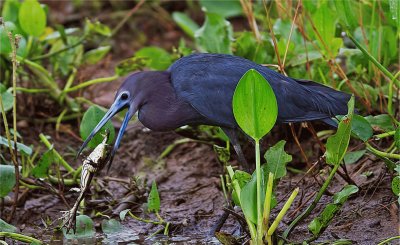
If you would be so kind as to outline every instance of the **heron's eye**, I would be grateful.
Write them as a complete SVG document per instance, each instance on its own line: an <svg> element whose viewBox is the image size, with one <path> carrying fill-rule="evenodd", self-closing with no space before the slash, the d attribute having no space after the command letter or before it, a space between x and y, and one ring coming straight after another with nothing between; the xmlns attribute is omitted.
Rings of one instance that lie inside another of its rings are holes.
<svg viewBox="0 0 400 245"><path fill-rule="evenodd" d="M125 93L122 93L120 98L123 100L124 100L128 99L129 95L128 97L128 93L124 92Z"/></svg>

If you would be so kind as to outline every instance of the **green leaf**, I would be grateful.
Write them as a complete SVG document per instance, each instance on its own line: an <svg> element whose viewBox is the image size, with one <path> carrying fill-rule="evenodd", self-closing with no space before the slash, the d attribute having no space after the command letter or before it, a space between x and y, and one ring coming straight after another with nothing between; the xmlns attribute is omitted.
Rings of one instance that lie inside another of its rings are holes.
<svg viewBox="0 0 400 245"><path fill-rule="evenodd" d="M80 135L83 140L85 140L100 121L106 113L99 108L101 107L95 106L91 106L85 113L83 116L80 126ZM99 132L103 132L107 129L110 130L110 135L107 143L109 143L113 142L115 135L115 130L111 122L112 121L108 121L101 129ZM92 149L93 149L99 144L102 142L103 138L101 134L96 134L93 138L88 144L88 146Z"/></svg>
<svg viewBox="0 0 400 245"><path fill-rule="evenodd" d="M240 80L235 90L233 98L233 111L235 119L240 127L244 132L255 140L259 140L269 132L276 122L278 111L277 103L274 92L266 79L254 69L251 69L246 72Z"/></svg>
<svg viewBox="0 0 400 245"><path fill-rule="evenodd" d="M173 19L177 24L189 37L194 38L194 32L200 28L198 24L192 20L189 16L184 13L180 12L173 12L172 17Z"/></svg>
<svg viewBox="0 0 400 245"><path fill-rule="evenodd" d="M9 224L3 220L1 218L0 221L0 232L11 232L15 233L17 232L17 228L14 226L10 224Z"/></svg>
<svg viewBox="0 0 400 245"><path fill-rule="evenodd" d="M345 164L351 164L355 163L365 154L366 150L361 150L357 151L351 152L346 152L344 159L343 158Z"/></svg>
<svg viewBox="0 0 400 245"><path fill-rule="evenodd" d="M151 190L149 194L147 202L148 206L148 211L151 212L158 212L160 209L160 199L159 194L157 188L156 182L154 181L153 180Z"/></svg>
<svg viewBox="0 0 400 245"><path fill-rule="evenodd" d="M386 132L393 131L394 129L392 118L387 114L380 114L382 115L372 116L368 116L364 118L371 124L373 128L376 128L382 130Z"/></svg>
<svg viewBox="0 0 400 245"><path fill-rule="evenodd" d="M54 150L52 148L44 153L36 165L32 170L32 175L37 178L44 178L48 176L48 170L52 163L56 162L60 161L59 160L56 154L54 154Z"/></svg>
<svg viewBox="0 0 400 245"><path fill-rule="evenodd" d="M348 197L357 192L358 192L358 187L357 187L353 185L349 185L341 189L343 190L339 192L334 195L334 202L330 204L327 205L324 209L318 216L319 217L314 218L308 226L309 230L313 233L314 236L318 237L326 228L330 223L335 216L340 210L342 206L348 198Z"/></svg>
<svg viewBox="0 0 400 245"><path fill-rule="evenodd" d="M241 208L244 214L252 223L257 224L257 190L256 177L257 176L253 175L250 181L241 189L240 200ZM265 192L264 195L265 197Z"/></svg>
<svg viewBox="0 0 400 245"><path fill-rule="evenodd" d="M122 222L124 219L125 219L126 215L130 210L131 209L126 209L122 211L121 211L119 215L119 216Z"/></svg>
<svg viewBox="0 0 400 245"><path fill-rule="evenodd" d="M336 193L335 194L333 197L333 203L336 204L344 204L348 197L355 193L359 192L357 191L359 190L357 186L353 185L348 185L344 187L340 192Z"/></svg>
<svg viewBox="0 0 400 245"><path fill-rule="evenodd" d="M331 7L328 5L328 1L324 1L319 7L317 11L313 14L312 18L319 35L315 35L318 42L325 54L331 53L336 54L338 50L342 44L342 40L338 38L335 38L335 32L337 19L337 15L333 12Z"/></svg>
<svg viewBox="0 0 400 245"><path fill-rule="evenodd" d="M284 149L284 148L286 141L282 140L276 144L268 149L264 156L267 162L264 166L265 166L264 173L267 177L269 172L273 173L274 175L274 179L278 179L284 177L286 174L286 166L291 160L292 162L292 156L286 153Z"/></svg>
<svg viewBox="0 0 400 245"><path fill-rule="evenodd" d="M220 15L223 17L227 18L242 15L243 11L243 9L239 0L222 1L208 0L200 0L200 5L204 8L207 13L215 13Z"/></svg>
<svg viewBox="0 0 400 245"><path fill-rule="evenodd" d="M335 4L336 8L336 13L340 15L340 19L349 29L353 29L357 27L358 25L358 11L356 11L357 7L358 6L352 6L357 4L356 2L345 0L337 0L332 2L336 3Z"/></svg>
<svg viewBox="0 0 400 245"><path fill-rule="evenodd" d="M76 217L76 230L75 234L73 230L70 230L67 234L67 229L65 228L62 229L64 237L67 239L88 238L94 238L95 236L94 222L93 221L89 216L84 215L80 215Z"/></svg>
<svg viewBox="0 0 400 245"><path fill-rule="evenodd" d="M395 146L399 149L400 149L400 126L398 127L397 128L395 132L394 137Z"/></svg>
<svg viewBox="0 0 400 245"><path fill-rule="evenodd" d="M266 63L271 63L273 58L270 54L274 53L273 45L272 47L269 36L263 35L261 42L257 41L252 32L242 32L239 37L237 37L233 45L234 45L235 55L240 56L261 64Z"/></svg>
<svg viewBox="0 0 400 245"><path fill-rule="evenodd" d="M8 165L0 165L0 198L2 198L8 195L12 190L16 182L15 177L15 170L14 166Z"/></svg>
<svg viewBox="0 0 400 245"><path fill-rule="evenodd" d="M245 184L241 190L240 202L242 210L245 215L252 223L257 224L257 194L256 173L254 172L250 181ZM262 178L261 187L261 193L262 207L264 206L265 196L268 178L264 177L269 175L264 171L265 167L263 165L261 168L262 173L261 174ZM271 209L275 207L277 203L273 193L271 201Z"/></svg>
<svg viewBox="0 0 400 245"><path fill-rule="evenodd" d="M392 190L395 195L400 196L400 176L397 176L393 178L392 183Z"/></svg>
<svg viewBox="0 0 400 245"><path fill-rule="evenodd" d="M248 173L240 170L236 170L232 179L231 182L233 182L233 180L237 180L239 185L241 189L251 180L252 176ZM234 189L232 192L232 198L235 204L239 206L240 206L240 201Z"/></svg>
<svg viewBox="0 0 400 245"><path fill-rule="evenodd" d="M88 64L94 64L98 62L106 56L104 55L107 55L111 49L111 46L101 46L99 47L91 50L85 53L83 57L83 63Z"/></svg>
<svg viewBox="0 0 400 245"><path fill-rule="evenodd" d="M3 9L1 15L2 16L4 21L10 21L16 23L17 23L18 19L18 14L21 3L17 0L6 0L4 3Z"/></svg>
<svg viewBox="0 0 400 245"><path fill-rule="evenodd" d="M7 91L4 85L0 83L0 93L3 106L3 107L6 112L13 108L13 104L14 100L13 95L9 92Z"/></svg>
<svg viewBox="0 0 400 245"><path fill-rule="evenodd" d="M84 30L85 34L89 36L94 34L98 34L102 36L109 37L111 36L111 32L110 28L106 25L103 24L98 21L93 21L93 22L86 18Z"/></svg>
<svg viewBox="0 0 400 245"><path fill-rule="evenodd" d="M211 13L206 13L206 17L203 26L199 29L194 34L197 46L202 52L219 53L228 54L232 54L231 45L233 32L231 24L221 16L219 14Z"/></svg>
<svg viewBox="0 0 400 245"><path fill-rule="evenodd" d="M17 141L17 150L23 154L30 156L32 153L33 152L32 148L21 143L18 143ZM0 145L3 145L7 147L9 146L8 144L8 140L5 138L1 136L0 137ZM11 140L11 146L13 150L14 148L14 142L15 141Z"/></svg>
<svg viewBox="0 0 400 245"><path fill-rule="evenodd" d="M46 25L46 14L44 10L40 4L37 0L25 0L21 5L19 11L19 21L20 25L24 32L30 35L38 37L44 32Z"/></svg>
<svg viewBox="0 0 400 245"><path fill-rule="evenodd" d="M352 96L348 103L348 114L344 117L343 117L338 126L337 132L333 135L328 138L326 146L326 162L333 165L340 164L347 150L349 144L351 129L352 122L354 110L354 96Z"/></svg>
<svg viewBox="0 0 400 245"><path fill-rule="evenodd" d="M114 219L110 219L108 220L103 220L101 224L101 226L103 233L108 234L114 233L122 231L122 226L120 222Z"/></svg>
<svg viewBox="0 0 400 245"><path fill-rule="evenodd" d="M138 57L130 57L132 58L125 59L119 62L115 68L115 73L119 76L121 77L126 75L134 71L139 70L143 70L147 65L148 60L146 58Z"/></svg>
<svg viewBox="0 0 400 245"><path fill-rule="evenodd" d="M53 69L56 71L60 71L65 77L70 73L73 68L80 66L82 62L83 52L83 46L84 45L80 44L76 46L58 54L51 57L50 59L54 67ZM55 41L50 49L50 53L56 52L66 48L66 45L61 38L60 40ZM80 42L79 38L75 36L68 36L67 39L69 46Z"/></svg>
<svg viewBox="0 0 400 245"><path fill-rule="evenodd" d="M363 117L359 115L355 115L353 116L352 125L352 132L359 138L365 142L371 138L373 134L373 130L369 122Z"/></svg>
<svg viewBox="0 0 400 245"><path fill-rule="evenodd" d="M146 61L146 66L152 69L157 70L165 70L170 66L172 62L172 58L170 54L168 52L161 48L157 47L146 47L139 50L135 53L135 57L143 59Z"/></svg>

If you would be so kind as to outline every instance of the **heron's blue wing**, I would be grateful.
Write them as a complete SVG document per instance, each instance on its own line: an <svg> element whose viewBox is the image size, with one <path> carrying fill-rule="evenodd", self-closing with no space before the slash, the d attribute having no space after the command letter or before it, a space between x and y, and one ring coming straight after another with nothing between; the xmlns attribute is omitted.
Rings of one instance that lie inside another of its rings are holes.
<svg viewBox="0 0 400 245"><path fill-rule="evenodd" d="M182 58L173 64L169 69L173 86L176 91L177 95L192 105L198 112L211 121L215 122L216 125L234 127L237 125L233 117L232 104L232 97L237 84L241 77L250 69L254 69L261 73L267 80L275 92L278 104L278 122L296 122L314 120L331 117L337 114L345 114L347 108L346 104L350 96L314 82L297 80L284 76L276 72L245 59L236 56L217 54L194 54Z"/></svg>

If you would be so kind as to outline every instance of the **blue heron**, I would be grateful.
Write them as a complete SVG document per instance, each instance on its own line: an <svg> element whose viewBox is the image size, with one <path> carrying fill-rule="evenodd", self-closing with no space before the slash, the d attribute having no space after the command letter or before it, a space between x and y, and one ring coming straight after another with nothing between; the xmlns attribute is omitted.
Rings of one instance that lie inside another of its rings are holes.
<svg viewBox="0 0 400 245"><path fill-rule="evenodd" d="M106 122L123 109L128 109L114 144L110 157L109 164L111 164L127 125L132 116L137 112L139 121L146 127L155 131L165 131L172 130L185 125L208 125L219 126L229 138L242 164L247 164L238 141L239 128L233 115L232 102L234 91L239 80L249 69L255 69L269 82L276 96L278 107L278 114L277 123L283 123L300 122L320 120L332 125L332 118L336 115L343 115L347 113L347 103L350 98L349 94L341 92L312 81L290 78L246 59L237 56L221 54L199 53L180 58L165 71L143 71L132 74L123 82L116 94L114 102L106 114L94 129L79 150L78 155L92 138L102 127Z"/></svg>

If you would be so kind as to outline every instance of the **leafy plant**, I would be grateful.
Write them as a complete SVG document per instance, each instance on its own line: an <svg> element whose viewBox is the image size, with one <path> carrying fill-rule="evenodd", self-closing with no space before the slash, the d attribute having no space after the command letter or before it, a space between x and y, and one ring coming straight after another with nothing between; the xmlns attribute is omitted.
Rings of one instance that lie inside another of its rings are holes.
<svg viewBox="0 0 400 245"><path fill-rule="evenodd" d="M264 235L270 245L272 242L271 237L273 233L297 194L298 189L292 194L276 219L269 228L269 218L272 200L272 191L273 181L285 175L285 164L292 158L283 151L284 141L279 142L276 146L270 149L265 155L267 162L266 167L261 168L259 140L271 130L274 125L277 118L278 110L275 95L267 80L260 74L256 71L251 69L245 73L239 82L235 90L232 103L234 116L241 129L255 141L256 161L256 170L251 179L245 174L239 171L234 172L231 166L228 166L228 170L232 183L235 194L238 198L239 204L243 211L251 236L252 241L256 244L263 244Z"/></svg>

